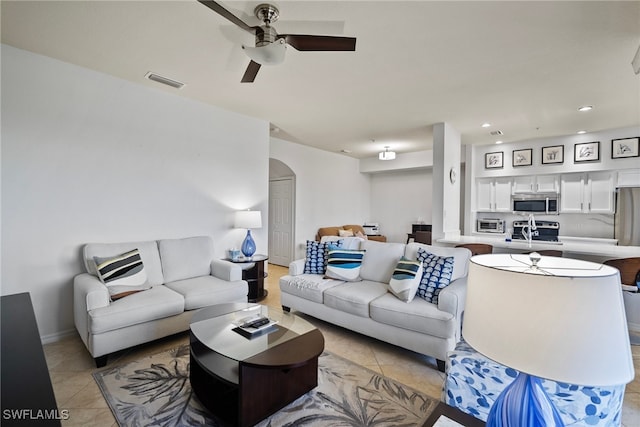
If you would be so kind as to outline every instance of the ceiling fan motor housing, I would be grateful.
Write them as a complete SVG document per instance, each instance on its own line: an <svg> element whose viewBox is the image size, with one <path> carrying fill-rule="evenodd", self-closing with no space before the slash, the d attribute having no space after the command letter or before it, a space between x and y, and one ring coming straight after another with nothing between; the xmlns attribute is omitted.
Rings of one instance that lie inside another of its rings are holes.
<svg viewBox="0 0 640 427"><path fill-rule="evenodd" d="M276 6L266 3L257 5L253 12L257 18L264 22L264 25L256 28L255 45L257 47L268 45L276 41L278 35L276 30L270 24L278 20L279 15L279 11Z"/></svg>
<svg viewBox="0 0 640 427"><path fill-rule="evenodd" d="M256 29L255 42L255 46L258 47L264 46L272 43L276 41L278 35L276 30L273 27L265 25L266 26L257 27Z"/></svg>

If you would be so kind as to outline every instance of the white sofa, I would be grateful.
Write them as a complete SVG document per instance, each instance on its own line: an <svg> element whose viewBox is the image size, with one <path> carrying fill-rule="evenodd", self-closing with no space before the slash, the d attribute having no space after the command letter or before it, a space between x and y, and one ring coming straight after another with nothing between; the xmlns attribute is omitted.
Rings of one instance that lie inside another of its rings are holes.
<svg viewBox="0 0 640 427"><path fill-rule="evenodd" d="M281 302L284 310L294 309L323 320L401 347L434 357L437 361L438 369L444 372L444 363L448 352L454 349L461 336L461 322L466 298L466 280L471 253L468 249L431 246L417 243L385 243L367 240L361 243L361 249L366 250L360 270L362 281L348 282L323 278L321 274L304 274L305 259L296 260L289 265L289 274L280 278ZM410 303L402 301L388 291L388 284L400 257L416 260L419 248L441 257L455 257L451 283L440 291L437 305L416 296Z"/></svg>
<svg viewBox="0 0 640 427"><path fill-rule="evenodd" d="M120 243L88 244L83 247L83 258L87 273L77 275L74 279L74 319L76 328L90 353L95 358L97 367L106 365L108 354L129 347L187 330L194 310L214 304L247 301L248 285L242 278L242 271L240 267L224 260L214 259L213 240L208 235L181 239ZM149 289L112 301L108 290L98 277L94 257L111 257L138 248L146 272Z"/></svg>

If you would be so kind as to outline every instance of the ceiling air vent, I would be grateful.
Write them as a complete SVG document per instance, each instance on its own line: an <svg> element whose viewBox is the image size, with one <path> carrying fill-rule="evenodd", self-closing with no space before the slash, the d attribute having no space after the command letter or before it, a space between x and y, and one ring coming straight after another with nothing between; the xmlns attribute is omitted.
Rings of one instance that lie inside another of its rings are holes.
<svg viewBox="0 0 640 427"><path fill-rule="evenodd" d="M145 76L147 79L163 84L170 86L177 89L180 89L185 86L185 83L180 82L160 75L150 72L148 72Z"/></svg>
<svg viewBox="0 0 640 427"><path fill-rule="evenodd" d="M497 131L492 131L489 133L493 136L496 136L503 135L503 132L501 130L495 130Z"/></svg>

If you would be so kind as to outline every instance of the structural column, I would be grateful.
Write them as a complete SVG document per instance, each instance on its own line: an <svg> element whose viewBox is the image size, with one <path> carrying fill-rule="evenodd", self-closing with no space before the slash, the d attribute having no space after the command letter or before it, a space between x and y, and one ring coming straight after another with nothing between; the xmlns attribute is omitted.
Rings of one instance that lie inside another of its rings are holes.
<svg viewBox="0 0 640 427"><path fill-rule="evenodd" d="M434 242L442 238L456 238L460 236L460 171L461 149L461 138L459 132L447 123L438 123L433 126L433 175L432 204L432 238Z"/></svg>

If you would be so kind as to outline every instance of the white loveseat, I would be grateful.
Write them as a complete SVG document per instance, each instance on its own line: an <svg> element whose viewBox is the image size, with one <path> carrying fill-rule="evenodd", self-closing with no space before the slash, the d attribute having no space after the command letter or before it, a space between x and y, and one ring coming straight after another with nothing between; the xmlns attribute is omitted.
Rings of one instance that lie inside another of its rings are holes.
<svg viewBox="0 0 640 427"><path fill-rule="evenodd" d="M471 253L468 249L431 246L417 243L385 243L368 240L362 242L361 247L365 252L360 271L361 281L348 282L323 278L321 274L304 274L305 259L296 260L289 265L289 274L280 278L281 302L284 310L294 309L323 320L401 347L434 357L440 370L444 372L444 363L448 352L454 349L461 336L461 323L465 302L468 266ZM417 296L409 303L402 301L388 291L388 285L400 257L416 260L419 248L441 257L455 257L450 285L440 291L437 305Z"/></svg>
<svg viewBox="0 0 640 427"><path fill-rule="evenodd" d="M98 367L106 365L108 354L129 347L187 330L194 310L214 304L247 301L248 285L242 278L241 267L232 263L214 258L213 240L208 235L181 239L120 243L88 244L83 247L83 258L87 272L74 277L74 316L75 326ZM146 273L149 289L112 301L108 290L98 277L94 257L112 257L138 248Z"/></svg>

